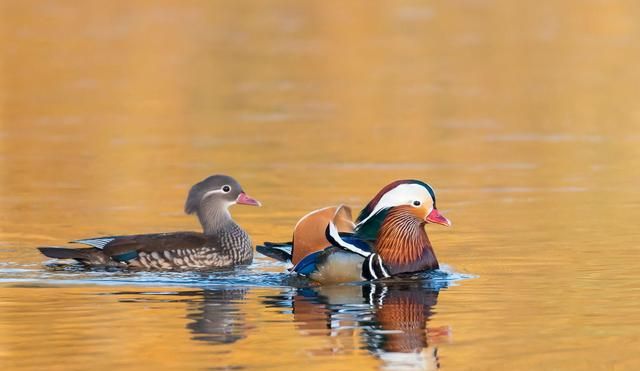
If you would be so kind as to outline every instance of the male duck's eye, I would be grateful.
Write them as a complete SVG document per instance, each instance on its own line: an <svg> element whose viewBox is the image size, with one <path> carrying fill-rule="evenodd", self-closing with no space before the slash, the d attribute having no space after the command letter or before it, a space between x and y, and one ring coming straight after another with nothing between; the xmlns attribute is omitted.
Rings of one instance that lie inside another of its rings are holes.
<svg viewBox="0 0 640 371"><path fill-rule="evenodd" d="M421 202L416 200L417 201L413 201L413 206L418 207L421 205Z"/></svg>
<svg viewBox="0 0 640 371"><path fill-rule="evenodd" d="M231 188L230 186L226 185L225 184L222 188L222 190L225 194L226 193L230 192Z"/></svg>

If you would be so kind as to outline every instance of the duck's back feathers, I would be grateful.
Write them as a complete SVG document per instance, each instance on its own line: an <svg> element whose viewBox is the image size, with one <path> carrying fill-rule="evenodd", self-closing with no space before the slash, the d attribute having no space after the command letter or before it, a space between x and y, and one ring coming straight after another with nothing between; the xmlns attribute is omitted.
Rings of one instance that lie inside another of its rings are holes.
<svg viewBox="0 0 640 371"><path fill-rule="evenodd" d="M172 233L166 233L124 236L115 238L103 247L104 253L109 256L118 256L133 251L149 253L156 252L161 252L169 250L184 250L201 248L207 245L215 247L216 243L215 239L196 232L176 232Z"/></svg>

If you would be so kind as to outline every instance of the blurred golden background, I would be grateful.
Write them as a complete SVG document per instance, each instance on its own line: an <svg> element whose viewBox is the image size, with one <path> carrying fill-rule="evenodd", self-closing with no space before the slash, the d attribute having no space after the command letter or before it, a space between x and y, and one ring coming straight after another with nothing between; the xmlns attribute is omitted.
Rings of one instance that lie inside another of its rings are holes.
<svg viewBox="0 0 640 371"><path fill-rule="evenodd" d="M256 241L287 239L297 218L314 208L344 202L358 209L381 187L395 178L420 178L436 187L439 207L453 222L453 229L429 228L439 260L457 271L478 276L440 292L428 326L451 328L450 340L439 340L439 361L443 369L638 369L640 341L638 241L640 166L640 3L633 1L574 0L526 2L477 0L433 1L23 1L5 0L0 3L0 283L0 364L5 368L61 369L104 368L204 369L292 367L346 369L389 366L383 356L365 350L357 337L311 335L293 324L291 317L263 304L264 297L281 293L283 288L254 288L232 301L233 318L242 323L243 336L232 344L211 345L195 341L188 329L190 304L208 301L202 292L186 302L172 297L185 289L113 287L75 282L73 273L46 272L34 247L88 236L197 229L197 222L181 212L189 185L213 173L233 174L265 207L257 209L234 208L233 213ZM169 299L147 302L145 294L112 294L131 291L163 291ZM278 273L284 268L257 256L258 270Z"/></svg>

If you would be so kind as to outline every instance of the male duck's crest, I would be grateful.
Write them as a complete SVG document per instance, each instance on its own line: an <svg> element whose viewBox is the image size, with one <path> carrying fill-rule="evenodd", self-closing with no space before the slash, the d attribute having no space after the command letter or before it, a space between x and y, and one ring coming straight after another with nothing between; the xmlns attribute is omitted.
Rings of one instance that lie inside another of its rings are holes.
<svg viewBox="0 0 640 371"><path fill-rule="evenodd" d="M381 189L362 210L356 221L359 225L382 208L396 206L403 204L408 204L416 199L420 199L428 196L432 201L433 206L435 207L435 194L432 187L426 183L419 180L410 179L408 180L398 180L391 183Z"/></svg>
<svg viewBox="0 0 640 371"><path fill-rule="evenodd" d="M419 180L410 179L395 181L382 188L370 202L363 208L356 221L356 234L363 239L371 241L376 239L383 222L386 218L390 210L395 207L408 206L415 208L416 215L420 216L420 211L424 212L423 218L425 222L435 223L450 226L452 223L438 213L436 206L436 200L435 193L432 187L428 184Z"/></svg>

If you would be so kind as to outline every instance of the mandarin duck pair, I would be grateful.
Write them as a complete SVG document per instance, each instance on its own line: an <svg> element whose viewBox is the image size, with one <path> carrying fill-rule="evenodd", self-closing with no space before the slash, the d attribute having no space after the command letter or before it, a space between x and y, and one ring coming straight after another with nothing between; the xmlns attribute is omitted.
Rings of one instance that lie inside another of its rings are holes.
<svg viewBox="0 0 640 371"><path fill-rule="evenodd" d="M434 191L428 184L415 180L400 180L387 185L373 198L361 212L355 223L351 222L351 209L343 205L316 210L303 217L294 228L293 239L290 243L266 243L256 248L262 254L295 265L289 271L322 283L383 279L401 274L438 269L438 263L424 228L426 222L450 226L450 222L437 211ZM74 259L87 266L112 267L153 270L200 270L228 268L250 264L253 258L252 242L248 235L231 217L229 207L235 204L261 206L258 201L248 196L237 181L226 175L213 175L194 185L189 192L185 206L186 214L196 214L204 232L178 232L90 238L72 241L91 247L77 249L58 247L39 247L40 252L48 257L59 259Z"/></svg>

